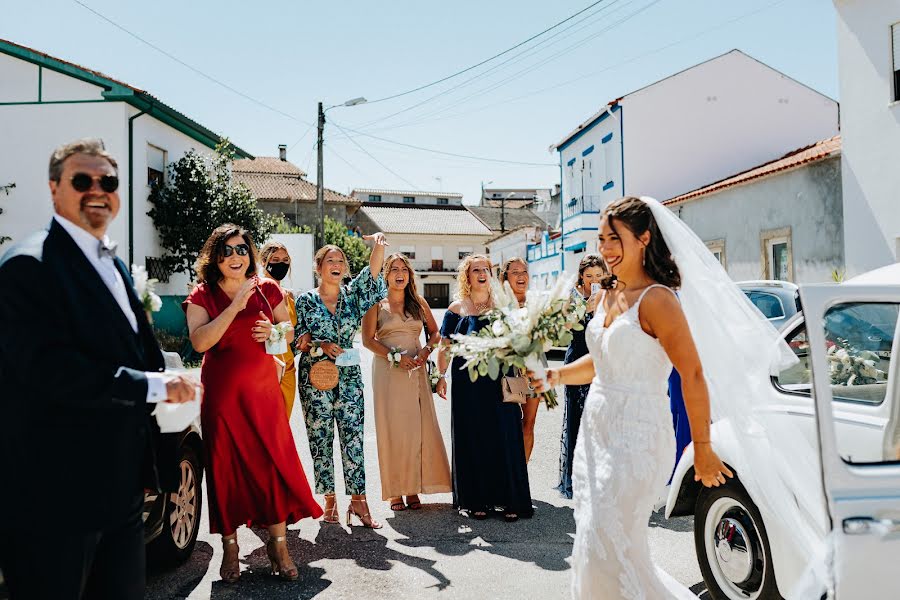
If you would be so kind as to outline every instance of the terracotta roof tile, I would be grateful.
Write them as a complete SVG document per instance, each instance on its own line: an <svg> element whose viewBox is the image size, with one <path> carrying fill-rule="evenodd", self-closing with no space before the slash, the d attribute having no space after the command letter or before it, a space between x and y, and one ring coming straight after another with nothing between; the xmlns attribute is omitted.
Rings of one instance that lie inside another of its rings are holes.
<svg viewBox="0 0 900 600"><path fill-rule="evenodd" d="M315 202L317 195L316 185L305 179L305 174L295 165L289 162L267 157L262 158L234 160L233 175L235 182L245 184L257 200L293 202L291 201ZM325 203L358 204L361 203L356 199L325 188L324 199Z"/></svg>
<svg viewBox="0 0 900 600"><path fill-rule="evenodd" d="M275 157L257 157L254 159L242 159L234 160L232 168L233 172L264 174L279 174L300 176L305 177L306 173L295 164L285 160Z"/></svg>
<svg viewBox="0 0 900 600"><path fill-rule="evenodd" d="M683 202L707 195L760 178L824 159L840 153L841 149L841 135L833 137L793 151L778 159L763 164L706 186L667 200L663 202L664 206Z"/></svg>

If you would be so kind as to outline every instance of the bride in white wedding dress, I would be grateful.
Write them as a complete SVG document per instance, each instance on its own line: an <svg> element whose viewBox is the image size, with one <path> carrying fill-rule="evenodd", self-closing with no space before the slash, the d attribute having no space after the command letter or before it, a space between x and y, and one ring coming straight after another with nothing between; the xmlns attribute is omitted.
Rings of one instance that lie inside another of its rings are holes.
<svg viewBox="0 0 900 600"><path fill-rule="evenodd" d="M687 321L674 291L681 285L681 276L647 203L637 198L624 198L608 206L601 218L599 238L600 253L612 275L585 334L590 353L578 361L546 372L546 383L551 386L592 384L585 406L574 458L573 479L576 531L573 553L572 597L596 600L685 600L697 597L652 563L647 535L648 521L659 493L664 488L673 468L675 445L666 386L673 364L682 376L683 391L695 450L695 478L707 487L723 484L733 475L714 452L710 443L710 402L702 367Z"/></svg>

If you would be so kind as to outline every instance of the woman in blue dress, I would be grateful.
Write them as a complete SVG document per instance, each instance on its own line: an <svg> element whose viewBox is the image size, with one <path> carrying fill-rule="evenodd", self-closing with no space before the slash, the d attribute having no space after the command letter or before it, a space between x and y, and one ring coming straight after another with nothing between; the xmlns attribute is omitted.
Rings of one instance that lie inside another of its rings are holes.
<svg viewBox="0 0 900 600"><path fill-rule="evenodd" d="M583 410L590 385L565 385L565 400L559 464L559 483L556 488L564 498L571 499L573 495L572 484L572 462ZM577 285L572 291L575 301L588 301L588 310L582 322L585 328L593 316L593 312L600 297L599 293L592 294L592 284L597 283L606 275L604 263L599 255L591 254L586 256L580 261ZM564 363L568 364L587 354L588 350L585 339L585 330L573 332L573 339L566 351Z"/></svg>
<svg viewBox="0 0 900 600"><path fill-rule="evenodd" d="M520 404L503 402L500 380L482 376L472 383L466 370L460 370L465 359L458 357L453 359L449 370L451 382L451 431L453 502L462 515L484 520L494 508L501 508L505 521L512 522L521 517L531 517L533 512L525 456ZM451 343L450 336L455 333L466 334L477 332L488 323L480 316L493 307L490 285L491 267L489 259L482 255L470 255L459 264L457 279L459 288L458 299L452 303L445 314L441 332L444 344L438 358L440 372L447 374L447 345ZM446 398L446 379L441 379L436 390L442 398Z"/></svg>
<svg viewBox="0 0 900 600"><path fill-rule="evenodd" d="M325 495L324 522L339 523L335 492L333 448L335 424L340 442L345 486L352 499L347 514L348 525L352 525L351 518L355 514L366 527L377 529L382 525L371 517L367 503L363 445L364 410L363 387L357 349L353 349L353 340L367 311L386 296L386 287L381 272L386 240L381 232L362 238L374 241L369 264L346 287L341 283L349 271L346 255L338 246L327 245L319 249L315 256L315 268L319 285L296 299L297 322L295 332L298 349L302 352L297 370L300 401L303 411L314 468L315 491ZM339 377L337 386L329 390L319 390L310 383L310 369L315 362L326 359L336 360ZM322 350L322 356L311 356L312 342ZM336 359L349 350L348 356L356 355L356 360Z"/></svg>

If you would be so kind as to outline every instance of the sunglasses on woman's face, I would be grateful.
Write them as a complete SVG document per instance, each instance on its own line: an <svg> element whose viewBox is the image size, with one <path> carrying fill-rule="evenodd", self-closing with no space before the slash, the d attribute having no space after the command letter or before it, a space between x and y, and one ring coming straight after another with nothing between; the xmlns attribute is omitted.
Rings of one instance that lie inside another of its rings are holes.
<svg viewBox="0 0 900 600"><path fill-rule="evenodd" d="M223 257L230 257L234 253L240 256L247 256L249 253L249 246L243 243L232 246L225 244L223 247Z"/></svg>
<svg viewBox="0 0 900 600"><path fill-rule="evenodd" d="M92 188L95 181L99 183L100 188L107 193L113 193L119 188L119 177L112 175L92 176L86 173L76 173L71 177L70 181L73 188L79 192L87 192Z"/></svg>

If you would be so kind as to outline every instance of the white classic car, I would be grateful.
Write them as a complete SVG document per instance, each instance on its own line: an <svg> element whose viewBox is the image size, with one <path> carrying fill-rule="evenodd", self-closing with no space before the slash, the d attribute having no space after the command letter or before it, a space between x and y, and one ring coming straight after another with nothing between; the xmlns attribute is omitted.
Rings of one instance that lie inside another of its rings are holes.
<svg viewBox="0 0 900 600"><path fill-rule="evenodd" d="M800 286L803 311L782 327L781 334L801 361L770 379L771 405L798 426L820 452L822 478L835 553L834 568L835 598L842 600L900 598L900 432L900 361L892 361L899 349L898 314L900 307L900 263L866 274L842 284ZM735 471L735 478L719 488L703 489L693 478L693 448L689 446L678 462L668 494L666 517L694 515L695 545L702 574L711 598L733 600L777 600L787 595L803 573L805 561L790 541L796 533L776 519L764 501L751 497L740 481L742 466L738 453L729 446L729 424L724 421L712 423L713 440L720 457ZM787 462L792 457L774 457Z"/></svg>

